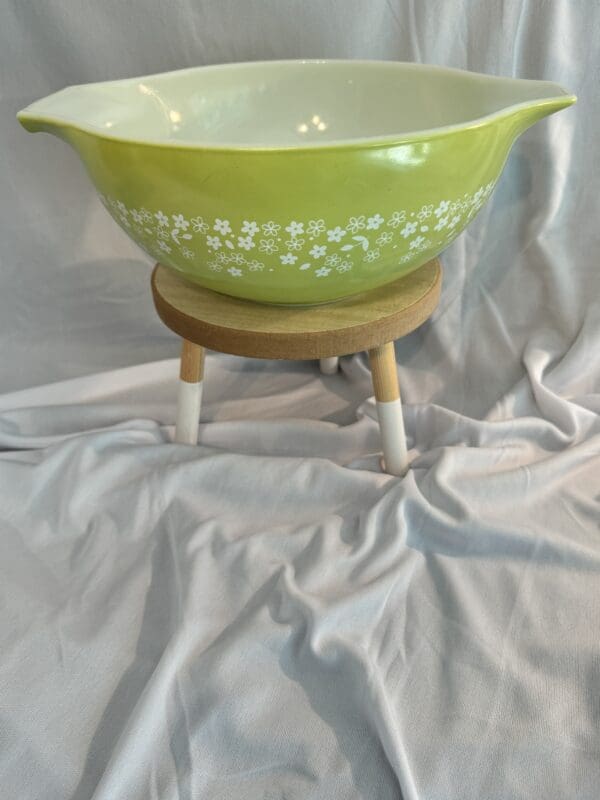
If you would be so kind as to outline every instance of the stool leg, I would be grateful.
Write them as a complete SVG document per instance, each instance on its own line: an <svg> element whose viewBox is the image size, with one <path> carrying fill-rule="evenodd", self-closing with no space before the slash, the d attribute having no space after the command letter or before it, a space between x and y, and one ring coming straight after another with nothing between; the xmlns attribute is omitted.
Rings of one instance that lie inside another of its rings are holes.
<svg viewBox="0 0 600 800"><path fill-rule="evenodd" d="M398 476L404 475L408 467L407 451L394 348L393 341L369 351L369 356L381 436L385 469L387 473Z"/></svg>
<svg viewBox="0 0 600 800"><path fill-rule="evenodd" d="M180 379L175 434L175 441L180 443L197 445L203 381L204 347L192 343L184 339L182 345L180 368Z"/></svg>
<svg viewBox="0 0 600 800"><path fill-rule="evenodd" d="M339 366L339 358L337 356L320 359L320 369L321 373L327 375L331 375L337 373Z"/></svg>

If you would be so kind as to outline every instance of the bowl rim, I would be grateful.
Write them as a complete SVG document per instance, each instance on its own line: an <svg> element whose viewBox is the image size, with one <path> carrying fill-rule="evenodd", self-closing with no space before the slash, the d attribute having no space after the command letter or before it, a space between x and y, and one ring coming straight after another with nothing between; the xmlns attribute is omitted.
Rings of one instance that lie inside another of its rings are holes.
<svg viewBox="0 0 600 800"><path fill-rule="evenodd" d="M71 85L29 105L17 113L17 118L26 128L28 122L46 123L64 129L71 129L108 141L145 147L228 153L253 153L257 154L278 153L315 153L327 151L375 149L411 143L445 136L452 133L484 127L527 109L557 106L557 110L572 105L578 98L555 82L501 76L446 66L416 62L373 59L298 58L232 62L202 65L119 79ZM436 72L491 81L519 84L525 83L536 84L557 90L555 95L508 105L496 111L457 123L412 131L370 136L348 137L323 142L315 141L296 144L273 144L269 145L242 143L213 144L199 140L169 140L107 133L93 125L48 114L34 112L34 107L57 95L92 86L104 86L136 83L141 81L202 71L218 71L232 69L251 69L267 66L281 66L290 64L350 64L370 68L383 66L398 67L408 70Z"/></svg>

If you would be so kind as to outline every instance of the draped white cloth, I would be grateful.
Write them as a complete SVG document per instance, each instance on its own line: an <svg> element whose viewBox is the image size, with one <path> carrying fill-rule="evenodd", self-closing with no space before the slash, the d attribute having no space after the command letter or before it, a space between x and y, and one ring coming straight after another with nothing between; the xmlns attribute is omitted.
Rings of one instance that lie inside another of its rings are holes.
<svg viewBox="0 0 600 800"><path fill-rule="evenodd" d="M31 3L8 0L0 13L0 128L0 784L3 796L25 800L261 799L596 800L600 783L600 375L599 240L600 6L594 2L391 0L221 0ZM403 481L379 472L377 427L365 354L343 358L340 375L323 378L315 363L269 362L209 354L199 447L173 445L178 342L156 319L149 295L149 264L102 210L74 153L52 137L26 135L13 114L34 99L69 84L222 61L305 56L390 58L443 64L500 74L556 80L580 96L578 105L535 126L517 143L490 202L445 256L444 294L433 320L397 345L412 466Z"/></svg>

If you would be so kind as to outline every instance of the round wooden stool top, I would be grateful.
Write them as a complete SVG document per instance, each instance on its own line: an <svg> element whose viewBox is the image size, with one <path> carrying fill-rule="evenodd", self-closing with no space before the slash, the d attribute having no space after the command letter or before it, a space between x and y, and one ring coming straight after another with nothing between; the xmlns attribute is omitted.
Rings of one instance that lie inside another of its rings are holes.
<svg viewBox="0 0 600 800"><path fill-rule="evenodd" d="M441 285L441 266L437 258L412 273L382 287L329 304L301 307L261 304L219 294L186 281L175 272L157 263L152 276L152 293L157 312L166 326L188 341L216 351L248 357L276 359L320 359L374 348L410 333L430 317L438 303Z"/></svg>

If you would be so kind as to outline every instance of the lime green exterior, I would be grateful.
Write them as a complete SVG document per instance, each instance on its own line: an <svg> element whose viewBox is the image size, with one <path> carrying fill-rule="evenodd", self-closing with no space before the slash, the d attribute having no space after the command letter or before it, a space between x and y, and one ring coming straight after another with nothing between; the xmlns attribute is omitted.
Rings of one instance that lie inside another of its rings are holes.
<svg viewBox="0 0 600 800"><path fill-rule="evenodd" d="M515 138L537 120L573 101L542 101L457 128L410 136L393 141L285 149L253 148L219 149L130 141L92 133L66 124L23 121L30 130L46 129L68 141L79 154L108 211L123 229L153 258L205 287L222 293L256 301L285 304L307 304L331 301L383 285L413 270L444 250L475 216L493 189Z"/></svg>

